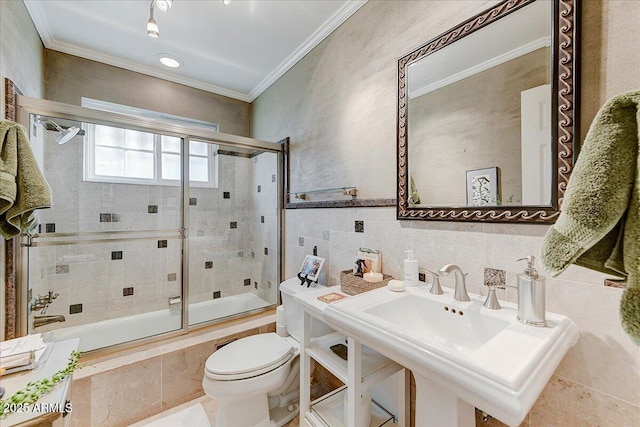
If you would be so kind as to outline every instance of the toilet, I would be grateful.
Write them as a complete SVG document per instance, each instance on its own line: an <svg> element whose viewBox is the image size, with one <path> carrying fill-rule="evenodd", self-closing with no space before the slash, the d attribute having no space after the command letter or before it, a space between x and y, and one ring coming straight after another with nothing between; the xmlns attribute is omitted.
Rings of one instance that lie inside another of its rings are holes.
<svg viewBox="0 0 640 427"><path fill-rule="evenodd" d="M216 423L216 427L281 427L297 415L299 395L299 361L300 343L303 325L303 310L292 298L296 293L318 289L301 285L299 278L295 277L281 283L279 288L281 292L285 323L288 336L281 336L275 333L259 334L239 339L217 350L207 359L204 371L203 388L207 395L219 401ZM313 319L312 324L312 335L322 335L332 331L321 321Z"/></svg>

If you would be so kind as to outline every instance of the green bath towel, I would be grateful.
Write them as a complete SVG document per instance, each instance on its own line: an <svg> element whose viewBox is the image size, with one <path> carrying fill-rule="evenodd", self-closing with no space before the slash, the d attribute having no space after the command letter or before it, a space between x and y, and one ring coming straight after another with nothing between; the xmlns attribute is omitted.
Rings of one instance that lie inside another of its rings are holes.
<svg viewBox="0 0 640 427"><path fill-rule="evenodd" d="M51 191L39 168L29 144L28 138L24 127L11 121L1 120L0 124L0 233L5 239L9 239L23 231L29 231L37 225L37 218L34 209L51 207Z"/></svg>
<svg viewBox="0 0 640 427"><path fill-rule="evenodd" d="M639 134L640 112L640 90L617 96L605 104L598 113L590 128L568 184L559 218L546 234L541 251L541 260L546 269L555 277L562 272L572 263L588 268L626 278L627 288L623 295L620 310L623 328L630 336L633 342L640 346L640 138Z"/></svg>

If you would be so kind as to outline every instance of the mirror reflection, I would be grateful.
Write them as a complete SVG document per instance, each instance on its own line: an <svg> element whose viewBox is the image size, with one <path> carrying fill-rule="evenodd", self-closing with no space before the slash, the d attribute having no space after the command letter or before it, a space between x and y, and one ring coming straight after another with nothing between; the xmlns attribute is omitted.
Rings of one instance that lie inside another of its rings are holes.
<svg viewBox="0 0 640 427"><path fill-rule="evenodd" d="M552 202L553 151L552 112L552 1L535 1L463 38L410 64L407 68L408 96L408 151L409 206L457 207L462 206L549 206Z"/></svg>

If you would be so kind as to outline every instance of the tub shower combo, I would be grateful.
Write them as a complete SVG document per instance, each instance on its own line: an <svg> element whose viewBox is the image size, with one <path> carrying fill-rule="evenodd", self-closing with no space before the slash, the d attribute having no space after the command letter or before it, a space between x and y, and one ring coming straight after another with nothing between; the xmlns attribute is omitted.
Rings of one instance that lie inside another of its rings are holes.
<svg viewBox="0 0 640 427"><path fill-rule="evenodd" d="M54 331L54 339L81 337L81 350L88 351L157 336L185 333L188 329L271 307L278 303L277 287L281 280L281 223L283 160L283 145L217 132L217 125L126 115L22 97L18 97L18 120L29 129L31 146L53 194L52 208L38 211L40 225L36 234L20 236L16 268L20 295L20 329L26 333Z"/></svg>

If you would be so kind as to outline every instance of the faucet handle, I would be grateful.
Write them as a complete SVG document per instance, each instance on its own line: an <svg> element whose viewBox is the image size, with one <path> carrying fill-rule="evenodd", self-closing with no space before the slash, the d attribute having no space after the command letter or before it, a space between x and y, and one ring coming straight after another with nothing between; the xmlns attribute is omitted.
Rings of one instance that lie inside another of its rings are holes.
<svg viewBox="0 0 640 427"><path fill-rule="evenodd" d="M488 295L483 304L483 306L487 308L497 310L502 308L497 298L496 293L496 289L503 289L505 288L497 285L487 285L489 289Z"/></svg>
<svg viewBox="0 0 640 427"><path fill-rule="evenodd" d="M432 277L432 284L431 288L429 292L432 294L437 295L442 295L443 293L439 280L439 274L423 268L419 268L419 271Z"/></svg>

